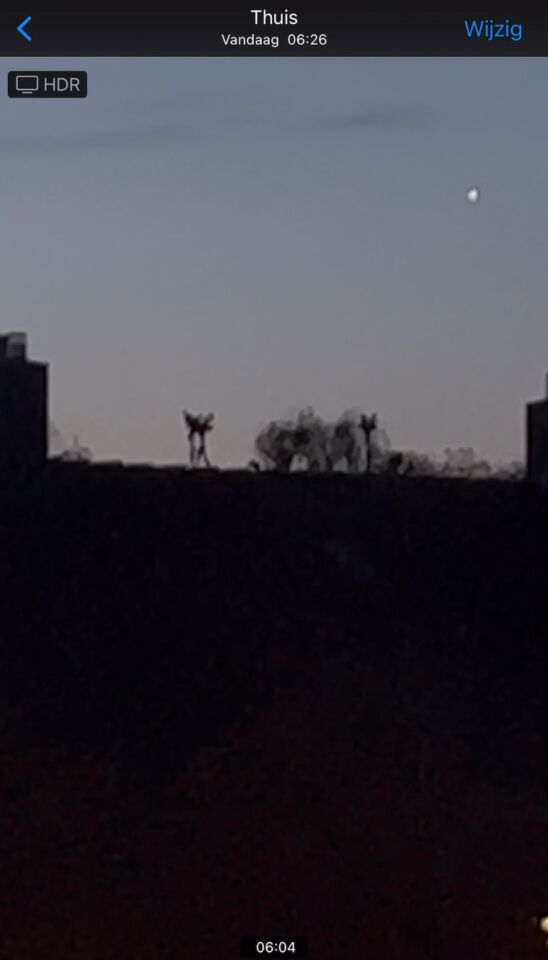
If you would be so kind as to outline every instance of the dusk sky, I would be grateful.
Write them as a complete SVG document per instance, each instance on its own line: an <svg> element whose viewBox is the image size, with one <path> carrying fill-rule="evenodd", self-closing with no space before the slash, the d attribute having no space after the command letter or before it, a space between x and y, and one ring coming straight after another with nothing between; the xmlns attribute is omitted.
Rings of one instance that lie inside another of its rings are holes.
<svg viewBox="0 0 548 960"><path fill-rule="evenodd" d="M212 460L221 465L248 463L256 433L269 420L310 404L325 418L336 418L347 407L375 410L394 447L442 454L445 447L469 446L495 462L523 456L523 403L541 394L548 357L548 121L546 117L547 61L542 59L217 59L3 61L5 88L8 69L87 69L88 100L3 100L0 140L2 329L28 330L31 357L51 362L52 419L65 436L76 433L98 458L176 463L187 458L180 410L215 411L217 424L211 439ZM480 202L468 204L465 191L474 184L481 188Z"/></svg>

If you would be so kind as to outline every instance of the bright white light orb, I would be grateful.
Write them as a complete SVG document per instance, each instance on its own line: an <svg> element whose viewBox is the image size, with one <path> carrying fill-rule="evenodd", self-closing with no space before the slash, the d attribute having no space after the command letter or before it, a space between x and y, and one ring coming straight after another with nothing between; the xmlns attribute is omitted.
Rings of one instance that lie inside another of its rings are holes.
<svg viewBox="0 0 548 960"><path fill-rule="evenodd" d="M474 204L478 202L480 197L480 192L478 187L473 186L468 189L466 196L469 203Z"/></svg>
<svg viewBox="0 0 548 960"><path fill-rule="evenodd" d="M543 916L539 921L539 926L542 931L543 932L548 934L548 916Z"/></svg>

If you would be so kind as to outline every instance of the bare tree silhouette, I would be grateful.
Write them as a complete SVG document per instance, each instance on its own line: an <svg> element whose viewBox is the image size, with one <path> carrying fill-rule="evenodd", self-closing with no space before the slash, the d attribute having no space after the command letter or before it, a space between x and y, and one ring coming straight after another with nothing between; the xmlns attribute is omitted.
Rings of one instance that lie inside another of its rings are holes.
<svg viewBox="0 0 548 960"><path fill-rule="evenodd" d="M73 462L91 462L92 458L92 453L89 448L81 444L77 435L73 435L71 446L63 451L60 456L60 459Z"/></svg>
<svg viewBox="0 0 548 960"><path fill-rule="evenodd" d="M492 464L485 459L477 458L473 448L446 448L443 461L431 455L408 450L392 450L389 438L379 422L377 413L365 414L359 408L347 409L335 422L327 422L317 416L312 408L307 407L291 419L270 421L259 433L254 445L259 459L253 463L264 469L285 472L300 468L315 472L331 472L335 470L345 470L350 473L383 473L403 477L452 477L473 480L486 478L516 480L524 479L524 465L520 461Z"/></svg>
<svg viewBox="0 0 548 960"><path fill-rule="evenodd" d="M93 454L91 449L81 443L79 439L78 435L74 434L71 439L70 444L67 438L57 426L50 419L48 427L48 441L50 453L55 459L74 462L91 462L93 458Z"/></svg>
<svg viewBox="0 0 548 960"><path fill-rule="evenodd" d="M305 461L308 470L325 472L329 467L327 427L311 408L307 408L298 414L296 420L272 421L259 433L255 445L257 451L266 467L282 472L288 472L297 460Z"/></svg>
<svg viewBox="0 0 548 960"><path fill-rule="evenodd" d="M369 420L359 409L346 410L334 423L327 422L317 416L312 408L306 408L293 419L271 421L258 435L255 446L261 462L266 468L286 472L294 468L297 463L306 464L306 469L316 472L330 472L336 469L344 469L351 473L359 473L363 467L366 451L362 419ZM384 431L378 428L375 414L375 428L369 435L369 445L368 464L371 469L374 456L377 468L381 468L388 455L389 441Z"/></svg>
<svg viewBox="0 0 548 960"><path fill-rule="evenodd" d="M347 409L329 430L329 452L330 468L332 469L344 462L349 473L356 473L360 471L363 458L363 444L359 426L359 411Z"/></svg>
<svg viewBox="0 0 548 960"><path fill-rule="evenodd" d="M202 414L193 414L186 410L183 410L183 417L188 431L189 453L190 467L199 467L201 462L207 467L211 467L206 447L206 435L213 429L214 423L214 413Z"/></svg>

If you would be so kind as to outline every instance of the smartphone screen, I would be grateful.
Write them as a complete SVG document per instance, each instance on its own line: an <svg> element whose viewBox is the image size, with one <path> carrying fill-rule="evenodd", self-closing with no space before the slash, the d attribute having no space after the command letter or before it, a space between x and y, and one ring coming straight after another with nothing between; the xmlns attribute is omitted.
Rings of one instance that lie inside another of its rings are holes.
<svg viewBox="0 0 548 960"><path fill-rule="evenodd" d="M184 5L103 10L82 5L0 13L1 111L0 557L3 609L0 725L3 888L0 919L10 958L215 960L272 955L315 960L475 960L542 957L548 943L546 746L546 482L548 477L547 174L548 20L523 9L375 7L208 8Z"/></svg>

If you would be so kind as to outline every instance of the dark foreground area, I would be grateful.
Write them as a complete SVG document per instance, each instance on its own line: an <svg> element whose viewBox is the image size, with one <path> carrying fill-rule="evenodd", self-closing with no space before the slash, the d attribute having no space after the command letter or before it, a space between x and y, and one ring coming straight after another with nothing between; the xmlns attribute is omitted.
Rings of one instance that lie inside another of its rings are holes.
<svg viewBox="0 0 548 960"><path fill-rule="evenodd" d="M0 483L0 571L2 591L0 713L2 753L0 925L9 959L237 958L241 935L307 935L312 960L367 957L376 960L494 960L542 957L547 951L530 924L531 914L548 911L548 811L546 702L548 597L546 563L548 500L524 484L294 474L283 476L52 464L41 478Z"/></svg>

